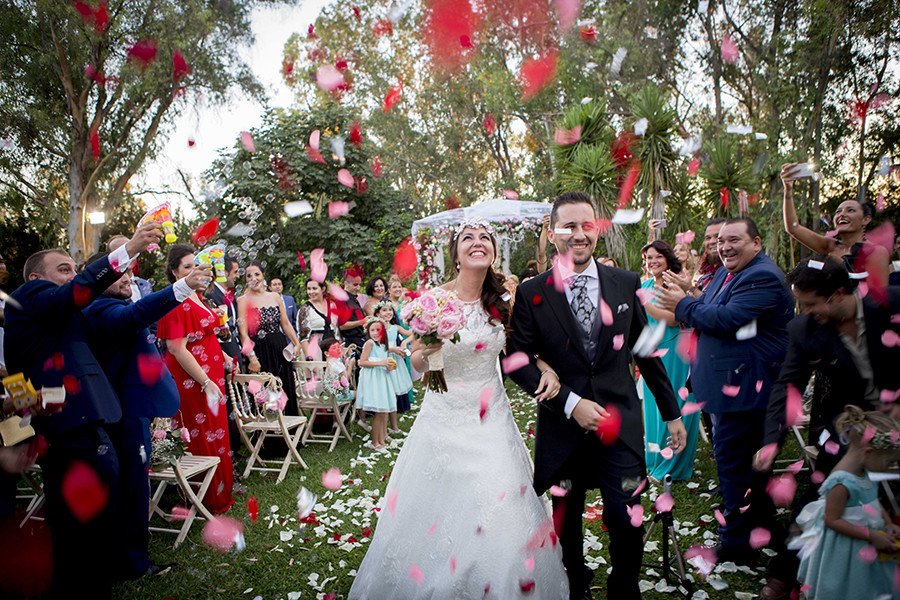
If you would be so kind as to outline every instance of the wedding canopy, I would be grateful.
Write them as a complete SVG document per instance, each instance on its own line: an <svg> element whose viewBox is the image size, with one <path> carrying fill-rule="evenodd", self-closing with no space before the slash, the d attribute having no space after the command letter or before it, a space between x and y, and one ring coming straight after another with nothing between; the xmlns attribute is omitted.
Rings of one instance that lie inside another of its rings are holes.
<svg viewBox="0 0 900 600"><path fill-rule="evenodd" d="M445 211L415 221L412 225L413 239L420 256L419 265L419 274L423 284L436 284L443 281L444 266L444 250L449 242L452 228L463 219L480 217L491 223L495 228L499 244L501 265L504 273L509 274L509 257L512 249L523 240L526 233L539 233L543 216L550 213L552 205L548 203L523 201L498 198L469 206Z"/></svg>

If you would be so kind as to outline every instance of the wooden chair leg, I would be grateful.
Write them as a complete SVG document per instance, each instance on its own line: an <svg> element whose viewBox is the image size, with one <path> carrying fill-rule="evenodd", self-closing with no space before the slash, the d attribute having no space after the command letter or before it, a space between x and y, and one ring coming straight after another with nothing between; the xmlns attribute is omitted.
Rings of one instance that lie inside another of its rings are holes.
<svg viewBox="0 0 900 600"><path fill-rule="evenodd" d="M314 423L319 410L318 407L314 407L310 415L307 422L307 426L304 431L302 441L304 444L308 443L308 439L312 433L312 424Z"/></svg>
<svg viewBox="0 0 900 600"><path fill-rule="evenodd" d="M251 456L248 458L247 465L242 476L244 478L248 477L252 471L254 465L261 460L258 456L266 436L262 432L258 432L255 445L251 448Z"/></svg>
<svg viewBox="0 0 900 600"><path fill-rule="evenodd" d="M178 463L176 463L173 468L176 479L190 501L190 506L187 517L184 522L174 545L176 547L182 543L198 513L208 520L215 518L202 503L202 499L208 490L214 476L217 465L213 465L207 469L199 486L197 493L195 493L191 484L184 475Z"/></svg>
<svg viewBox="0 0 900 600"><path fill-rule="evenodd" d="M339 405L335 405L335 418L337 421L339 430L348 441L352 441L352 436L351 434L346 426L346 417L352 405L348 403L342 412Z"/></svg>

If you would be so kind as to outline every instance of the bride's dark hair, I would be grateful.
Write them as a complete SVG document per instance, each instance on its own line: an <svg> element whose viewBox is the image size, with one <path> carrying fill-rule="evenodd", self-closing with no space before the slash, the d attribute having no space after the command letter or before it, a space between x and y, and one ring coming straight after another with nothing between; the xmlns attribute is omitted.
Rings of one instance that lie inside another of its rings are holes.
<svg viewBox="0 0 900 600"><path fill-rule="evenodd" d="M511 310L511 299L503 301L503 296L509 294L508 290L503 286L505 280L504 276L494 271L493 267L489 266L482 285L481 296L481 302L484 309L490 316L492 321L497 321L508 330ZM458 233L454 233L449 251L454 270L458 273ZM493 235L490 235L495 258L497 257L497 243Z"/></svg>

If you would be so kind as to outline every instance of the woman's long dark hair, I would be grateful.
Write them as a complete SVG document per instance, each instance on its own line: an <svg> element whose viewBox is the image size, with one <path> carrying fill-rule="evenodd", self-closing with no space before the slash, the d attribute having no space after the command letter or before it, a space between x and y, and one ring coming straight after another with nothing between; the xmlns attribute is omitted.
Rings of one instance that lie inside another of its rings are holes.
<svg viewBox="0 0 900 600"><path fill-rule="evenodd" d="M644 246L641 250L642 257L645 257L647 250L653 248L665 258L667 265L667 269L676 274L680 273L683 267L680 259L676 256L672 247L667 242L660 240L655 240Z"/></svg>
<svg viewBox="0 0 900 600"><path fill-rule="evenodd" d="M173 244L169 246L166 260L165 273L167 280L171 283L175 283L176 278L174 273L180 265L182 258L190 254L197 252L193 246L186 244Z"/></svg>
<svg viewBox="0 0 900 600"><path fill-rule="evenodd" d="M511 299L503 301L502 297L509 294L508 290L503 286L505 280L504 276L494 271L490 265L483 281L481 293L481 300L484 310L490 315L491 319L497 321L508 329L511 313ZM455 269L458 262L458 236L455 236L450 245L450 257ZM497 254L497 246L496 241L492 235L491 240L495 258Z"/></svg>

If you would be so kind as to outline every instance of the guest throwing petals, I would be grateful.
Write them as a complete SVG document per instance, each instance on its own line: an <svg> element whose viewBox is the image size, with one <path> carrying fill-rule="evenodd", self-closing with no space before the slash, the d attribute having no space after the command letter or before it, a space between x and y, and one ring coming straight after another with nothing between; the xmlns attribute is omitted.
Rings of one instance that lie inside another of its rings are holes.
<svg viewBox="0 0 900 600"><path fill-rule="evenodd" d="M195 291L178 307L159 321L157 337L166 341L167 351L165 362L177 385L181 402L179 411L175 418L179 427L186 427L191 435L187 448L194 455L220 457L211 486L202 501L212 513L222 513L228 510L234 502L232 498L233 476L225 392L225 364L231 365L231 359L223 353L216 336L219 317L200 298ZM166 265L166 277L172 283L186 276L195 268L193 247L183 244L173 244L169 249Z"/></svg>

